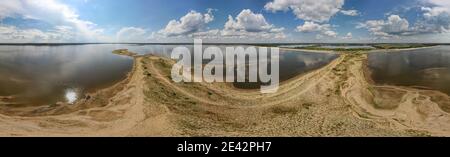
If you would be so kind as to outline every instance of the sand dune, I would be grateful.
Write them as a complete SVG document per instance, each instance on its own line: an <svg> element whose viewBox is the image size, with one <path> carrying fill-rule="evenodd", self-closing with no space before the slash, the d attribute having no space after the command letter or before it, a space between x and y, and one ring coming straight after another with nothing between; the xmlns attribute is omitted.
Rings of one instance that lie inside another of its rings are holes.
<svg viewBox="0 0 450 157"><path fill-rule="evenodd" d="M367 80L365 74L367 55L363 53L343 54L328 65L322 68L294 78L282 83L278 92L273 94L262 94L258 91L239 90L227 83L173 83L170 78L170 69L174 61L154 56L135 56L135 65L128 78L115 86L90 95L75 105L62 104L8 114L0 115L0 136L7 136L450 136L450 115L443 110L443 99L448 98L438 92L432 91L425 92L417 89L389 86L375 86Z"/></svg>

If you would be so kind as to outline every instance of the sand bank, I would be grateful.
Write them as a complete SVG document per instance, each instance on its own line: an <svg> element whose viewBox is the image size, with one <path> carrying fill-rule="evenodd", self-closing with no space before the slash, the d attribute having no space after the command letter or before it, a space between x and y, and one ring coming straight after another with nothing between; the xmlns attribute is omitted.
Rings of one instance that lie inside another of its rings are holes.
<svg viewBox="0 0 450 157"><path fill-rule="evenodd" d="M367 54L353 53L344 54L323 68L302 75L281 84L279 92L271 94L262 94L258 91L237 90L224 83L175 83L171 81L170 74L171 66L175 61L154 56L134 56L135 60L133 71L120 88L107 89L92 95L88 102L80 102L76 105L85 107L78 110L59 115L30 117L0 115L0 136L7 136L425 136L436 135L450 136L450 116L428 97L415 90L378 87L368 82L364 74L364 64L367 59Z"/></svg>

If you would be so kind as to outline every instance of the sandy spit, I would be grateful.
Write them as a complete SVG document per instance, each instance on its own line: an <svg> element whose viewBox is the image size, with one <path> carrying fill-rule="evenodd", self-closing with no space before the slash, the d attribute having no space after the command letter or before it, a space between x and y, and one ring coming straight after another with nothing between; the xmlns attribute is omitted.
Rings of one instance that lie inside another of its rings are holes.
<svg viewBox="0 0 450 157"><path fill-rule="evenodd" d="M174 61L154 56L134 56L135 60L134 69L124 83L116 88L110 88L94 93L88 101L80 101L77 105L81 107L66 113L33 117L0 115L0 136L164 136L284 136L288 137L297 136L450 136L450 115L441 109L435 93L399 87L385 87L373 85L367 81L365 74L365 64L368 54L360 53L347 54L343 53L338 58L322 68L297 77L282 84L278 92L273 94L262 94L257 91L236 90L227 84L221 83L173 83L170 78L170 69Z"/></svg>

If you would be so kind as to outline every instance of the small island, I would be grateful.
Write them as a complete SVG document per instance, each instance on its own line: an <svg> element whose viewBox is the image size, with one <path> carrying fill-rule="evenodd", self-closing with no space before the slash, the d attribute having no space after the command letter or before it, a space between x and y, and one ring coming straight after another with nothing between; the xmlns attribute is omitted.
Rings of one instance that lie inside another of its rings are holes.
<svg viewBox="0 0 450 157"><path fill-rule="evenodd" d="M119 50L114 50L112 53L114 54L126 56L134 57L138 55L137 53L131 52L127 49L117 49Z"/></svg>

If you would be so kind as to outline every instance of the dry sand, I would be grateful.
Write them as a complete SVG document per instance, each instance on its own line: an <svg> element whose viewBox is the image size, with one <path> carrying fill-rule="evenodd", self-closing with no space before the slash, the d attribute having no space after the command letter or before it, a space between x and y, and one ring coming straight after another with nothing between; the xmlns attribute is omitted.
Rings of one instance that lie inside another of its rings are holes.
<svg viewBox="0 0 450 157"><path fill-rule="evenodd" d="M435 91L426 91L402 87L373 85L367 77L366 67L367 54L361 53L343 54L334 61L322 68L297 77L282 83L278 92L273 94L262 94L258 91L236 90L230 84L220 83L173 83L170 78L170 70L174 61L154 56L135 56L135 65L128 78L115 86L95 93L73 105L62 104L55 106L48 106L44 109L31 109L26 112L15 112L0 115L0 136L289 136L450 136L450 115L444 111L449 96Z"/></svg>

